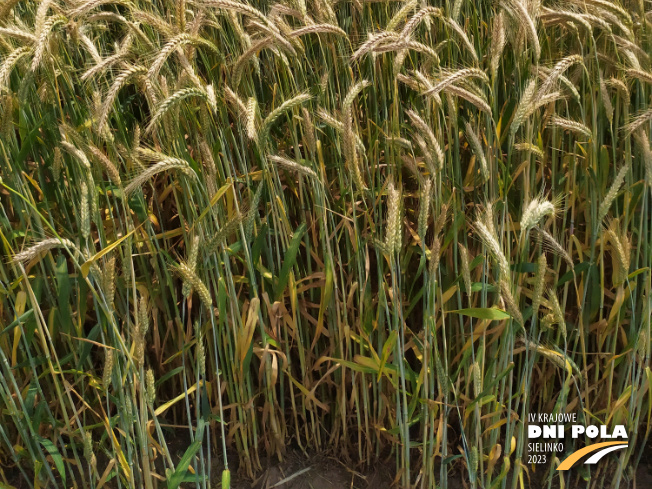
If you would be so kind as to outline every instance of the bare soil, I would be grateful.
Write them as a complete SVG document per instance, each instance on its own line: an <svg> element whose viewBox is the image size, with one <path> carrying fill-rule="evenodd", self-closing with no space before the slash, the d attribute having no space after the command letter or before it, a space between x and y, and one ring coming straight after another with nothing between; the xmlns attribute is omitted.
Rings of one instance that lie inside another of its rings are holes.
<svg viewBox="0 0 652 489"><path fill-rule="evenodd" d="M318 454L314 454L307 457L299 451L293 451L286 454L285 459L282 463L272 463L255 481L241 480L233 480L232 489L377 489L390 488L393 484L394 477L389 467L381 464L372 470L359 472L348 467L334 457Z"/></svg>

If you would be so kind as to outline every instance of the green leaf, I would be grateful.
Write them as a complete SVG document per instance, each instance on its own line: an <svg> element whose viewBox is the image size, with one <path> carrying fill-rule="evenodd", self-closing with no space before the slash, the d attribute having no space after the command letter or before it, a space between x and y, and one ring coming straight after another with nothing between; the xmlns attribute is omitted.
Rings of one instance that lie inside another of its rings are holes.
<svg viewBox="0 0 652 489"><path fill-rule="evenodd" d="M79 358L77 364L80 370L84 370L84 364L90 354L93 344L85 341L81 341L79 347ZM87 336L87 339L91 341L96 341L99 336L102 329L101 324L97 323L91 330Z"/></svg>
<svg viewBox="0 0 652 489"><path fill-rule="evenodd" d="M444 465L449 464L455 460L461 458L462 456L461 454L457 454L457 455L450 456L444 459L443 463Z"/></svg>
<svg viewBox="0 0 652 489"><path fill-rule="evenodd" d="M45 121L44 117L36 123L29 122L21 120L21 123L19 127L22 143L20 151L14 162L15 165L19 166L23 164L34 144L37 138L41 126ZM28 134L25 132L27 127L32 128ZM20 111L21 119L23 115L23 111Z"/></svg>
<svg viewBox="0 0 652 489"><path fill-rule="evenodd" d="M66 483L66 474L62 456L57 448L51 440L44 438L39 436L38 438L40 443L47 451L51 457L55 465L58 472L62 479L64 486Z"/></svg>
<svg viewBox="0 0 652 489"><path fill-rule="evenodd" d="M535 273L537 264L535 263L526 262L522 262L516 264L511 267L513 271L517 272L518 273Z"/></svg>
<svg viewBox="0 0 652 489"><path fill-rule="evenodd" d="M192 459L201 447L203 439L203 434L205 426L205 422L203 419L199 419L194 441L187 449L177 466L174 472L168 479L168 489L177 489L182 482L187 481L187 477L189 473L188 468Z"/></svg>
<svg viewBox="0 0 652 489"><path fill-rule="evenodd" d="M457 313L462 315L479 319L498 320L509 319L511 316L504 311L496 308L468 308L466 309L455 310L447 312L450 314L453 313Z"/></svg>
<svg viewBox="0 0 652 489"><path fill-rule="evenodd" d="M506 369L496 376L484 389L469 405L469 408L472 407L481 400L492 393L495 386L515 367L515 363L511 362Z"/></svg>
<svg viewBox="0 0 652 489"><path fill-rule="evenodd" d="M590 266L590 261L584 261L574 267L574 270L570 270L560 277L558 281L555 286L557 288L569 281L573 280L574 274L579 274L587 270Z"/></svg>
<svg viewBox="0 0 652 489"><path fill-rule="evenodd" d="M378 374L378 382L381 379L384 367L389 357L393 350L398 338L398 332L395 330L393 330L385 342L382 349L382 354Z"/></svg>
<svg viewBox="0 0 652 489"><path fill-rule="evenodd" d="M477 292L485 290L490 293L493 293L498 292L499 289L495 285L482 282L474 282L471 288L472 292Z"/></svg>
<svg viewBox="0 0 652 489"><path fill-rule="evenodd" d="M650 269L649 267L645 267L637 270L628 275L628 280L630 280L642 273L649 271Z"/></svg>
<svg viewBox="0 0 652 489"><path fill-rule="evenodd" d="M167 380L176 375L184 371L184 366L180 366L173 369L165 374L155 381L155 386L159 386Z"/></svg>
<svg viewBox="0 0 652 489"><path fill-rule="evenodd" d="M7 333L20 324L25 322L32 317L34 313L34 309L29 309L16 319L0 332L0 335Z"/></svg>
<svg viewBox="0 0 652 489"><path fill-rule="evenodd" d="M480 254L473 259L469 265L469 270L471 271L475 269L476 267L482 263L484 259L484 255Z"/></svg>
<svg viewBox="0 0 652 489"><path fill-rule="evenodd" d="M289 274L296 261L297 253L299 249L303 235L307 230L305 223L302 223L295 231L290 245L285 253L285 258L280 273L276 288L276 300L280 299L287 284L289 278Z"/></svg>
<svg viewBox="0 0 652 489"><path fill-rule="evenodd" d="M261 227L256 237L252 246L251 257L252 255L252 264L257 265L260 258L261 252L266 243L267 231L267 225L265 222Z"/></svg>

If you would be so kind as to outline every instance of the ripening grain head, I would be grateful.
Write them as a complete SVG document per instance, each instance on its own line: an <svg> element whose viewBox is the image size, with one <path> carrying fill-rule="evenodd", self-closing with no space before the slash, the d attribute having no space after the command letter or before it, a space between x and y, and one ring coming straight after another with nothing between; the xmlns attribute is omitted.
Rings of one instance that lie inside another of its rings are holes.
<svg viewBox="0 0 652 489"><path fill-rule="evenodd" d="M556 208L555 203L545 200L542 198L535 198L526 205L522 215L520 223L522 235L527 233L545 217L554 215L557 209Z"/></svg>

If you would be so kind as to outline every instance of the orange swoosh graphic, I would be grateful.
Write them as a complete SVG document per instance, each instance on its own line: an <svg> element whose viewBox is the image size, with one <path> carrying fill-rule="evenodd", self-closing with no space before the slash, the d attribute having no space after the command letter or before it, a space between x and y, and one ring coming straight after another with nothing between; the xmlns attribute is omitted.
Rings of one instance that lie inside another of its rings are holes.
<svg viewBox="0 0 652 489"><path fill-rule="evenodd" d="M564 471L569 469L580 459L586 455L602 448L615 445L622 445L627 443L624 441L617 441L613 442L604 442L590 445L583 448L575 452L565 459L559 466L557 470L560 471Z"/></svg>

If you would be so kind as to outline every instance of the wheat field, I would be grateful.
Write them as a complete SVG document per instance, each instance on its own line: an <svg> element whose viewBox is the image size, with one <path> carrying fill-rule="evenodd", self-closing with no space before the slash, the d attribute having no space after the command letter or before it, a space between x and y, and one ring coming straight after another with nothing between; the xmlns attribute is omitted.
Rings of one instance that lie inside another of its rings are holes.
<svg viewBox="0 0 652 489"><path fill-rule="evenodd" d="M353 470L391 464L390 488L506 488L629 487L644 454L651 424L650 322L652 299L652 146L652 4L647 0L542 0L290 0L245 2L241 0L3 0L0 4L0 436L0 488L229 488L232 480L253 480L270 460L280 464L289 450L334 455ZM593 440L580 436L539 466L528 461L528 414L573 412L581 423L626 426L629 446L596 464L556 471L563 457ZM187 441L180 453L171 447L180 437Z"/></svg>

